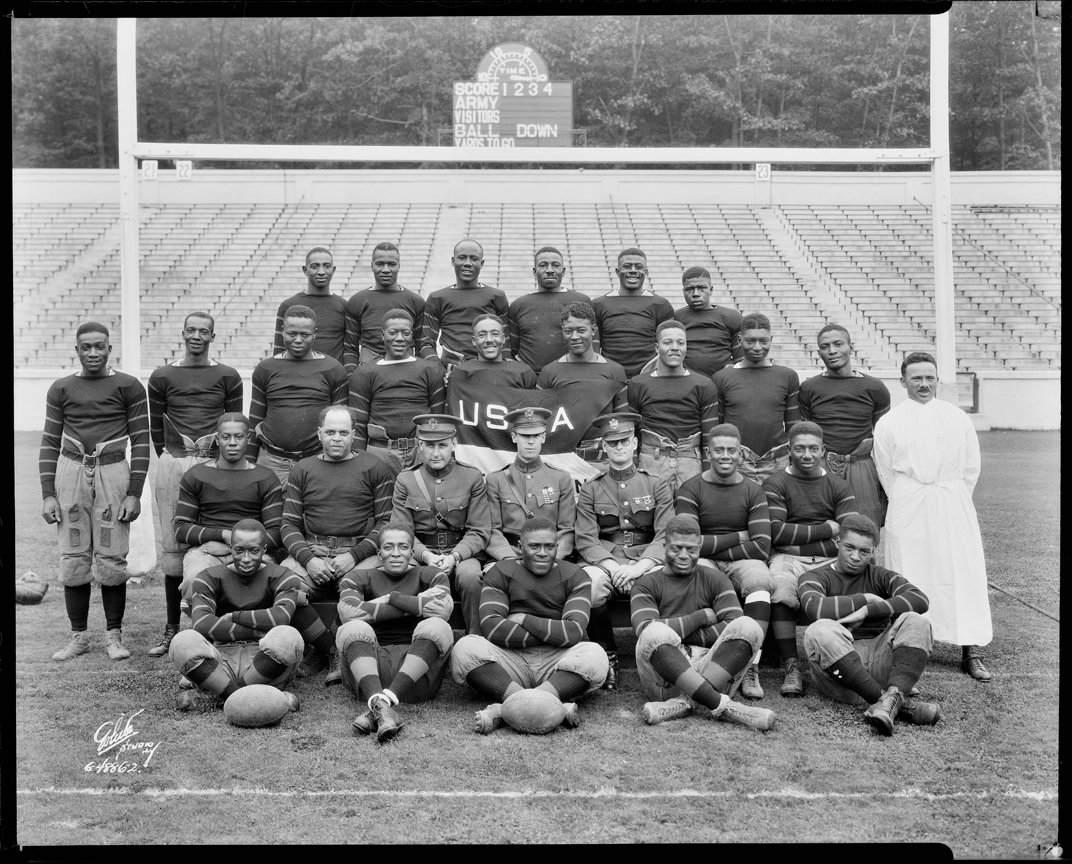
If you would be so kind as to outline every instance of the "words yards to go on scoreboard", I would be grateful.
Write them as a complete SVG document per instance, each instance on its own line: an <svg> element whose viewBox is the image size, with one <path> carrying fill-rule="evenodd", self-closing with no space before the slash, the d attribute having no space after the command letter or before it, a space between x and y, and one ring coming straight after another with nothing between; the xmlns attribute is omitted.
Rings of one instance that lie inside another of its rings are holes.
<svg viewBox="0 0 1072 864"><path fill-rule="evenodd" d="M572 147L573 105L572 82L506 81L454 82L453 100L454 116L454 146L493 147Z"/></svg>

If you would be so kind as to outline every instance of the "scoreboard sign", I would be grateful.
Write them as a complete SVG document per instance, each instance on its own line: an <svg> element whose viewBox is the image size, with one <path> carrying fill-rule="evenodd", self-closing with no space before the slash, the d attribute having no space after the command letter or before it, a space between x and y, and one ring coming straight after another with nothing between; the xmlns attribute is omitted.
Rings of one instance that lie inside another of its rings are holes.
<svg viewBox="0 0 1072 864"><path fill-rule="evenodd" d="M503 43L492 48L479 64L476 81L455 82L453 86L454 145L477 147L572 147L573 105L572 82L550 82L546 62L533 48L517 43Z"/></svg>

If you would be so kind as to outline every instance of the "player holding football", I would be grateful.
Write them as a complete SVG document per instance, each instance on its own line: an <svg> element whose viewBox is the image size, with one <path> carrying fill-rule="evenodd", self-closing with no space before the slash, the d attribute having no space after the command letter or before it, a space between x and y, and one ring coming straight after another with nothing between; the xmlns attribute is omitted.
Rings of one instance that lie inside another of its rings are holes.
<svg viewBox="0 0 1072 864"><path fill-rule="evenodd" d="M632 585L641 575L662 565L664 558L664 528L673 515L673 497L667 482L636 466L634 458L637 443L636 430L640 417L631 413L616 413L596 418L608 459L608 468L582 487L578 496L576 538L577 551L593 584L590 637L607 651L609 670L604 687L612 691L618 685L618 664L615 638L607 604L609 600L628 596Z"/></svg>
<svg viewBox="0 0 1072 864"><path fill-rule="evenodd" d="M368 709L353 720L355 734L375 735L379 744L394 738L405 724L394 708L400 703L416 703L435 698L442 682L454 640L448 621L453 608L447 575L436 568L417 565L412 561L414 536L410 528L390 523L379 533L379 568L351 571L340 583L339 619L342 623L335 637L345 688L367 704Z"/></svg>
<svg viewBox="0 0 1072 864"><path fill-rule="evenodd" d="M718 398L716 389L708 377L690 371L685 364L688 347L684 328L676 319L659 324L656 333L657 364L651 372L639 374L630 381L628 391L630 409L644 419L638 462L639 466L668 482L673 493L681 483L699 473L702 467L700 451L702 444L718 421Z"/></svg>
<svg viewBox="0 0 1072 864"><path fill-rule="evenodd" d="M266 684L284 690L293 678L302 654L303 638L291 624L302 583L293 572L264 559L267 535L261 523L248 518L233 524L230 533L231 564L213 566L199 573L193 581L191 611L194 627L176 634L168 650L171 663L198 689L182 691L176 707L183 712L199 704L199 694L208 694L220 703L245 684ZM292 710L297 710L297 698L292 696Z"/></svg>
<svg viewBox="0 0 1072 864"><path fill-rule="evenodd" d="M509 424L511 438L517 448L517 455L513 463L487 475L487 488L492 524L491 538L487 548L488 555L496 561L519 557L520 529L527 520L541 515L555 525L558 535L557 559L564 560L573 553L576 510L573 480L568 473L545 464L540 457L551 412L540 407L526 407L507 413L503 419Z"/></svg>
<svg viewBox="0 0 1072 864"><path fill-rule="evenodd" d="M148 381L151 438L158 460L153 486L157 535L161 548L160 566L163 572L166 607L166 624L161 642L147 651L150 656L164 656L179 626L184 554L189 548L176 538L173 525L182 477L192 466L206 462L216 455L216 420L225 412L242 412L243 382L236 369L219 363L210 357L210 347L215 338L213 317L206 312L193 312L185 318L181 335L185 348L183 358L154 370Z"/></svg>
<svg viewBox="0 0 1072 864"><path fill-rule="evenodd" d="M692 515L677 515L667 524L665 566L642 576L631 590L631 620L638 637L636 655L638 672L644 692L651 700L643 706L644 721L652 725L687 715L697 704L710 710L713 716L767 731L775 726L774 712L740 704L729 698L763 643L763 629L752 619L743 615L730 582L720 570L699 563L701 540L700 525Z"/></svg>
<svg viewBox="0 0 1072 864"><path fill-rule="evenodd" d="M495 701L476 714L476 731L486 735L502 724L501 703L516 692L531 688L544 690L566 705L565 725L577 726L576 707L568 704L601 686L607 674L607 658L601 647L585 640L592 594L591 580L580 567L555 558L559 538L554 523L539 517L527 521L521 530L521 560L499 561L486 575L480 601L480 635L469 634L457 642L451 657L451 673L458 684L468 683L472 688Z"/></svg>
<svg viewBox="0 0 1072 864"><path fill-rule="evenodd" d="M309 602L336 599L341 578L355 567L376 555L379 533L389 520L394 474L380 459L352 447L354 432L352 409L338 405L322 410L317 430L323 453L299 461L292 469L284 500L281 537L288 555L282 564L300 576ZM334 639L314 613L306 618L304 609L295 623L309 646L298 677L308 677L329 664L326 686L341 681Z"/></svg>
<svg viewBox="0 0 1072 864"><path fill-rule="evenodd" d="M759 313L751 313L742 318L741 331L742 359L732 366L725 367L712 377L720 403L720 422L734 424L742 433L742 459L740 471L748 479L761 485L767 477L786 466L789 460L787 431L799 418L798 399L799 379L795 370L774 364L768 357L773 339L769 319Z"/></svg>
<svg viewBox="0 0 1072 864"><path fill-rule="evenodd" d="M878 537L878 527L866 516L851 513L842 520L836 561L800 576L800 603L811 623L804 635L804 645L815 686L823 695L851 705L868 705L863 717L879 732L888 736L894 733L894 719L919 725L934 725L940 718L940 705L916 700L910 696L929 659L933 643L931 623L925 615L930 605L926 595L901 575L871 562Z"/></svg>
<svg viewBox="0 0 1072 864"><path fill-rule="evenodd" d="M342 297L331 294L330 285L336 270L331 252L323 247L315 247L306 254L306 264L301 268L307 279L307 284L304 290L284 300L278 308L274 332L273 355L278 356L286 350L286 341L284 337L284 323L290 309L296 306L312 309L315 314L318 351L342 364L346 361L344 352L348 329L351 325L346 310L346 302Z"/></svg>
<svg viewBox="0 0 1072 864"><path fill-rule="evenodd" d="M481 283L479 277L483 264L483 248L475 240L467 239L456 244L451 261L456 275L456 284L431 292L426 303L419 355L426 358L438 358L448 370L459 363L475 357L476 353L472 340L472 323L480 314L494 314L505 326L509 304L504 291ZM441 347L437 352L437 340Z"/></svg>
<svg viewBox="0 0 1072 864"><path fill-rule="evenodd" d="M412 417L421 414L443 412L445 405L444 370L438 361L414 357L412 352L415 329L414 317L404 308L388 309L382 321L382 341L384 356L369 359L350 375L349 403L355 415L354 446L380 458L395 474L418 465L420 453Z"/></svg>
<svg viewBox="0 0 1072 864"><path fill-rule="evenodd" d="M583 293L561 286L566 270L562 253L553 246L544 246L535 252L533 272L537 291L519 297L510 303L508 312L511 352L515 358L526 364L538 374L544 366L558 359L562 353L561 314L563 309L571 303L581 302L590 303L590 298Z"/></svg>
<svg viewBox="0 0 1072 864"><path fill-rule="evenodd" d="M801 419L817 423L823 429L824 445L823 467L847 481L855 496L857 511L872 519L880 528L884 525L887 502L872 456L875 423L890 410L891 399L889 391L880 380L853 370L853 346L847 330L840 325L831 323L821 329L817 335L818 353L826 367L821 374L810 377L801 383L798 399Z"/></svg>
<svg viewBox="0 0 1072 864"><path fill-rule="evenodd" d="M346 312L349 322L346 333L347 339L344 349L344 362L348 372L352 372L355 367L383 358L386 352L382 330L385 313L399 309L405 310L410 316L413 333L419 335L421 331L425 302L420 295L398 284L400 261L398 246L386 241L376 244L372 254L372 272L375 280L373 285L354 294L346 303Z"/></svg>
<svg viewBox="0 0 1072 864"><path fill-rule="evenodd" d="M256 439L250 442L248 456L254 462L265 465L274 471L285 489L291 467L300 460L321 451L317 433L317 420L322 409L333 404L346 405L349 379L342 365L331 357L312 349L317 333L317 316L309 307L296 305L287 310L283 322L282 336L286 351L260 362L253 371L250 416Z"/></svg>
<svg viewBox="0 0 1072 864"><path fill-rule="evenodd" d="M54 381L47 392L45 425L39 459L43 519L57 528L61 558L60 579L72 632L70 642L51 659L66 662L90 649L87 628L94 563L107 625L107 653L112 660L128 659L131 653L122 643L122 624L125 608L130 523L140 515L140 500L150 459L149 417L145 390L135 376L112 370L107 364L111 351L109 330L103 324L88 321L77 328L75 344L81 371ZM131 447L130 465L125 459L128 439Z"/></svg>
<svg viewBox="0 0 1072 864"><path fill-rule="evenodd" d="M622 366L600 355L593 345L598 334L595 312L589 303L578 302L564 306L560 316L562 337L568 353L544 367L537 378L538 389L555 389L573 386L590 387L592 382L609 382L607 387L614 391L600 414L624 411L628 409L627 389L628 379ZM574 451L577 456L596 467L606 467L606 455L601 444L599 429L594 424L582 436Z"/></svg>
<svg viewBox="0 0 1072 864"><path fill-rule="evenodd" d="M774 586L771 598L771 629L775 645L785 670L785 678L781 690L781 696L794 697L804 695L804 681L797 661L796 630L799 578L804 572L832 564L837 553L837 539L840 523L848 514L856 512L855 500L847 483L822 467L823 432L815 423L800 421L789 432L790 466L766 479L762 487L768 501L771 522L772 554L769 565ZM754 699L763 695L753 666L746 682L755 695L742 687L742 692Z"/></svg>

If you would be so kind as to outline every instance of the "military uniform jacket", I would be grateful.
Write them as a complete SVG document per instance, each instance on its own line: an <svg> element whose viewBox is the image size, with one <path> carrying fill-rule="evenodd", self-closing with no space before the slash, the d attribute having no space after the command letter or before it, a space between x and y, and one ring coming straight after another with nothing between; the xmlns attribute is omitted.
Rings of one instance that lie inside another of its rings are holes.
<svg viewBox="0 0 1072 864"><path fill-rule="evenodd" d="M524 467L517 461L487 476L487 492L490 505L492 530L487 552L497 560L517 555L516 539L507 539L504 534L518 535L525 522L531 517L545 517L557 527L559 550L568 555L574 549L574 527L576 519L576 506L573 480L567 472L548 466L537 458L534 463ZM524 501L518 501L518 493L524 497Z"/></svg>
<svg viewBox="0 0 1072 864"><path fill-rule="evenodd" d="M577 550L584 561L594 564L609 557L624 558L631 561L646 557L662 563L664 557L666 525L674 514L671 490L666 481L634 465L622 471L610 467L581 487L577 502L576 541ZM620 535L626 532L649 532L653 538L647 543L621 547Z"/></svg>
<svg viewBox="0 0 1072 864"><path fill-rule="evenodd" d="M441 554L449 553L457 556L459 561L474 557L486 548L491 534L491 519L486 486L483 475L478 469L452 459L447 468L434 473L424 466L400 472L395 482L391 520L411 526L418 535L444 531L465 533L457 542L438 549L426 546L419 538L415 540L415 558L420 562L425 551ZM423 481L430 494L435 497L435 510L415 477L417 471L421 471ZM437 510L441 519L435 518Z"/></svg>

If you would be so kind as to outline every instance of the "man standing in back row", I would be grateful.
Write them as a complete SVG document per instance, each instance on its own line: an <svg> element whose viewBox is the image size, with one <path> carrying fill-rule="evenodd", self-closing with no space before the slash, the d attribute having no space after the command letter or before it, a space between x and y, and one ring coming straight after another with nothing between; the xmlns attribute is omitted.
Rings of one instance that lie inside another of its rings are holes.
<svg viewBox="0 0 1072 864"><path fill-rule="evenodd" d="M934 638L962 646L962 669L975 680L990 681L991 675L978 655L978 647L991 642L992 629L983 546L972 494L980 474L981 460L977 435L970 417L960 408L936 398L938 382L936 362L932 355L920 352L907 355L901 366L901 383L909 398L883 417L875 427L875 464L890 501L887 522L887 563L892 571L910 574L931 600L927 616L933 625Z"/></svg>
<svg viewBox="0 0 1072 864"><path fill-rule="evenodd" d="M344 351L344 364L350 373L358 366L383 358L386 352L382 332L385 312L400 309L405 310L412 317L414 338L420 338L425 302L420 295L397 283L400 264L399 250L395 244L385 241L376 245L372 257L372 270L375 281L373 285L354 294L346 304L346 312L349 322L346 333L347 339Z"/></svg>
<svg viewBox="0 0 1072 864"><path fill-rule="evenodd" d="M603 355L621 365L630 379L636 376L654 353L651 347L654 343L658 325L673 318L673 310L669 301L644 288L647 272L647 258L639 248L629 248L619 253L616 271L620 284L618 288L594 300L593 305Z"/></svg>
<svg viewBox="0 0 1072 864"><path fill-rule="evenodd" d="M480 283L479 276L484 263L482 246L474 240L466 239L455 246L452 262L457 279L456 284L432 292L426 303L419 355L425 358L439 358L449 372L453 366L478 356L472 341L472 323L480 314L494 314L506 326L509 303L504 292L498 288ZM437 352L437 339L441 346Z"/></svg>
<svg viewBox="0 0 1072 864"><path fill-rule="evenodd" d="M152 657L167 655L171 640L178 631L184 554L189 547L177 540L173 525L182 477L192 466L209 461L218 451L216 439L217 419L225 413L243 411L243 382L237 370L210 358L210 346L214 339L214 319L206 312L193 312L185 318L182 334L185 350L183 358L154 370L148 381L151 438L158 460L154 482L156 527L161 549L160 565L163 572L166 607L166 624L161 641L147 652Z"/></svg>
<svg viewBox="0 0 1072 864"><path fill-rule="evenodd" d="M307 253L306 262L302 269L308 283L304 290L281 302L277 313L273 349L273 354L278 355L284 351L286 346L283 334L284 320L289 310L295 306L303 306L314 310L317 322L318 351L343 364L345 359L344 349L349 325L346 310L346 302L342 297L331 294L330 285L336 269L330 251L323 247L315 247Z"/></svg>
<svg viewBox="0 0 1072 864"><path fill-rule="evenodd" d="M560 358L562 354L561 312L570 303L582 302L590 303L590 298L583 293L561 287L566 270L561 252L553 246L545 246L535 252L533 272L536 282L536 291L519 297L510 303L508 317L511 350L515 358L527 364L538 375L544 366Z"/></svg>
<svg viewBox="0 0 1072 864"><path fill-rule="evenodd" d="M801 420L816 422L822 428L824 444L823 464L825 468L848 482L856 500L857 511L871 518L880 528L884 525L887 503L872 456L875 423L890 409L890 395L885 385L876 378L853 370L853 346L848 333L841 325L831 323L822 328L817 338L819 356L827 368L819 375L813 376L801 383L798 397Z"/></svg>
<svg viewBox="0 0 1072 864"><path fill-rule="evenodd" d="M723 368L743 359L740 339L742 315L735 309L715 305L712 301L712 283L710 274L704 267L690 267L682 274L683 294L687 305L675 311L673 318L684 326L689 346L688 369L710 377Z"/></svg>

